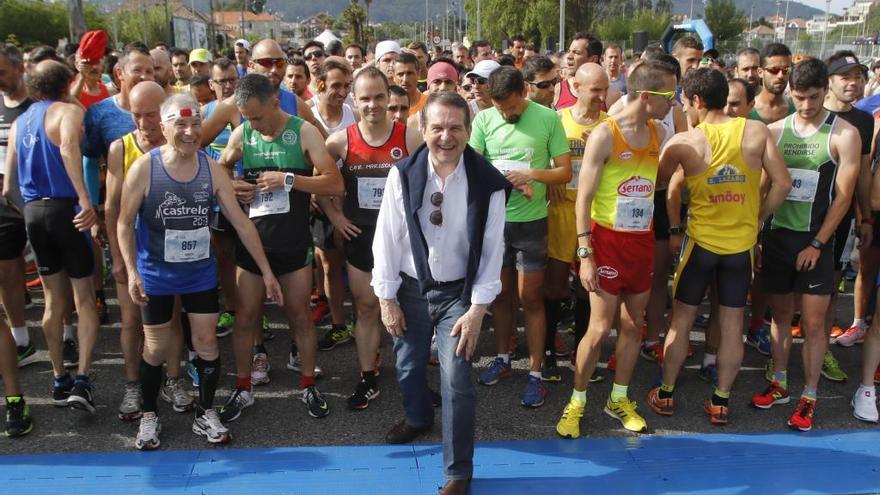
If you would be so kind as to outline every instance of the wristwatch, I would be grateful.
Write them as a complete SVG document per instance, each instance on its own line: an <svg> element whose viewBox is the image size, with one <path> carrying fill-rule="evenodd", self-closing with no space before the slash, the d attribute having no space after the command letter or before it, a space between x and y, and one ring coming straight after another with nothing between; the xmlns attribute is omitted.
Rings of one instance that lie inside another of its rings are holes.
<svg viewBox="0 0 880 495"><path fill-rule="evenodd" d="M671 235L677 235L682 233L682 229L681 226L672 226L668 228L668 233Z"/></svg>
<svg viewBox="0 0 880 495"><path fill-rule="evenodd" d="M578 257L578 258L583 259L592 256L593 250L587 247L582 246L577 248L576 253Z"/></svg>
<svg viewBox="0 0 880 495"><path fill-rule="evenodd" d="M284 186L285 192L290 192L292 189L294 184L295 178L295 174L291 173L286 173L285 176L284 182Z"/></svg>
<svg viewBox="0 0 880 495"><path fill-rule="evenodd" d="M824 243L815 238L810 241L809 245L814 248L818 250L820 250L824 247Z"/></svg>

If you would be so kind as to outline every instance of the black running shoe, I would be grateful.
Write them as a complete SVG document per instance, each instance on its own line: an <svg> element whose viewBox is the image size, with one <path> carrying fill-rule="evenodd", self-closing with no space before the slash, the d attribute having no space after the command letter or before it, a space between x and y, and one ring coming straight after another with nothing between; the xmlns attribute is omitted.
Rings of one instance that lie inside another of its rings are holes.
<svg viewBox="0 0 880 495"><path fill-rule="evenodd" d="M370 401L377 398L380 392L377 385L373 384L367 384L365 380L361 380L357 385L355 391L347 400L348 407L353 410L359 410L366 409L368 406Z"/></svg>
<svg viewBox="0 0 880 495"><path fill-rule="evenodd" d="M63 348L62 352L64 368L70 369L78 366L78 346L76 341L72 339L65 339L63 343Z"/></svg>
<svg viewBox="0 0 880 495"><path fill-rule="evenodd" d="M30 343L26 346L17 346L17 357L18 365L20 368L36 362L37 362L37 357L35 348L33 344Z"/></svg>
<svg viewBox="0 0 880 495"><path fill-rule="evenodd" d="M542 380L546 382L560 382L562 379L560 370L557 363L556 356L551 354L551 355L544 355L542 374Z"/></svg>
<svg viewBox="0 0 880 495"><path fill-rule="evenodd" d="M70 394L74 386L74 380L67 374L60 379L56 379L53 385L53 404L58 407L67 407Z"/></svg>
<svg viewBox="0 0 880 495"><path fill-rule="evenodd" d="M23 397L20 396L16 397L6 397L6 404L7 409L6 420L6 427L5 434L9 437L18 437L23 436L31 432L33 425L29 409Z"/></svg>
<svg viewBox="0 0 880 495"><path fill-rule="evenodd" d="M255 401L252 391L236 388L225 404L219 411L220 418L223 423L231 422L239 418L243 410L254 405Z"/></svg>
<svg viewBox="0 0 880 495"><path fill-rule="evenodd" d="M311 416L315 418L322 418L328 416L330 412L328 404L321 394L315 386L309 386L303 391L302 402L307 405L308 413Z"/></svg>
<svg viewBox="0 0 880 495"><path fill-rule="evenodd" d="M82 380L77 380L74 385L67 402L70 407L94 414L96 410L94 404L91 385L88 381Z"/></svg>

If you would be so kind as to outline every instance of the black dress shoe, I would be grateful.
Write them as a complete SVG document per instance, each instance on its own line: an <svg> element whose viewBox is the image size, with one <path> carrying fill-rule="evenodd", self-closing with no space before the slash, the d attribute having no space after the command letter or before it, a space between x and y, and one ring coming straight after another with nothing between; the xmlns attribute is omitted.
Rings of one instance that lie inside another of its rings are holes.
<svg viewBox="0 0 880 495"><path fill-rule="evenodd" d="M449 480L439 492L440 495L465 495L469 493L471 479L463 479L461 480Z"/></svg>
<svg viewBox="0 0 880 495"><path fill-rule="evenodd" d="M431 428L430 426L422 428L416 428L407 424L405 419L402 420L389 430L385 437L386 443L393 444L402 444L410 442Z"/></svg>
<svg viewBox="0 0 880 495"><path fill-rule="evenodd" d="M432 404L433 407L436 408L441 407L442 403L442 399L441 394L437 392L430 388L428 390L431 398Z"/></svg>

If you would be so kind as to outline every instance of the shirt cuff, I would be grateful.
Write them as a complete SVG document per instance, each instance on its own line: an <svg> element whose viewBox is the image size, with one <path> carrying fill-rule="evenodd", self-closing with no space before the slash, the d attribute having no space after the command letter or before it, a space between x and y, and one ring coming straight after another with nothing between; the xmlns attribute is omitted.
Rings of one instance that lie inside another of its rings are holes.
<svg viewBox="0 0 880 495"><path fill-rule="evenodd" d="M400 287L402 283L402 279L398 278L395 280L388 280L378 279L374 277L371 283L376 297L380 299L396 299Z"/></svg>
<svg viewBox="0 0 880 495"><path fill-rule="evenodd" d="M471 304L491 304L496 298L501 291L501 283L499 279L498 281L490 282L490 283L475 285L473 286L471 294Z"/></svg>

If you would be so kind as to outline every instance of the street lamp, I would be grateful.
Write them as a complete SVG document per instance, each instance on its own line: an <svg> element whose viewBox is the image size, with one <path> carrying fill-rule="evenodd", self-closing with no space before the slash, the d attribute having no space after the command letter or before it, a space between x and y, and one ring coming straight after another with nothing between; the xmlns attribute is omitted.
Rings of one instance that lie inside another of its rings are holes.
<svg viewBox="0 0 880 495"><path fill-rule="evenodd" d="M830 6L831 0L826 0L825 23L824 29L823 31L821 55L824 59L825 54L827 34L830 24L829 20L829 16Z"/></svg>

